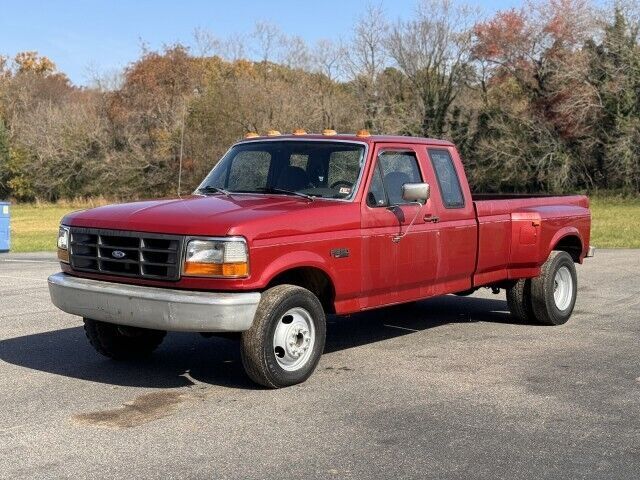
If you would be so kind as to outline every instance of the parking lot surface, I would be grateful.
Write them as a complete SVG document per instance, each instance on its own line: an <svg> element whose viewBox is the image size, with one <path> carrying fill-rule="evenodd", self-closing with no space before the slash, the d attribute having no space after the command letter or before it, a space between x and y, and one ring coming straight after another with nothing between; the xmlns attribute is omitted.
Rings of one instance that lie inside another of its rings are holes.
<svg viewBox="0 0 640 480"><path fill-rule="evenodd" d="M510 317L504 297L484 290L466 298L448 296L329 321L327 347L315 374L304 384L276 391L257 388L245 377L235 341L173 332L149 361L122 364L101 357L88 345L79 318L59 312L49 301L46 277L60 269L51 254L0 255L0 478L342 478L487 478L638 478L640 466L640 250L602 250L578 268L579 294L574 315L564 327L548 327L518 324Z"/></svg>

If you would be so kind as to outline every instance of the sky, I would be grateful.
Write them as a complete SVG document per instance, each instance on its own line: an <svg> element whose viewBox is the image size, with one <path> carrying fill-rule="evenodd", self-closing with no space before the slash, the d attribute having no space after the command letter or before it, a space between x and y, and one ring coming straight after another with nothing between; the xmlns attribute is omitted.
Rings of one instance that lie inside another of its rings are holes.
<svg viewBox="0 0 640 480"><path fill-rule="evenodd" d="M234 34L249 34L258 20L275 24L286 34L300 36L311 44L320 39L336 40L349 38L354 22L367 6L369 0L229 0L225 1L207 0L129 0L58 0L0 0L0 54L11 57L21 51L35 50L51 59L76 85L88 85L95 73L108 75L117 72L139 57L143 44L154 50L178 42L192 46L194 42L194 31L198 28L209 31L217 37L224 38ZM409 19L415 10L416 0L381 0L373 3L381 3L390 20ZM513 0L482 0L475 3L486 13L519 5L521 2Z"/></svg>

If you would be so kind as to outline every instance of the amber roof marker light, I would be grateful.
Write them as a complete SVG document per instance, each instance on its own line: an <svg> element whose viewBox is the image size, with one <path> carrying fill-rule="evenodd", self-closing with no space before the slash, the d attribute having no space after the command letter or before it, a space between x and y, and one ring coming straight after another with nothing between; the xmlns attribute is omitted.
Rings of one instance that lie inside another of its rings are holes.
<svg viewBox="0 0 640 480"><path fill-rule="evenodd" d="M276 130L270 130L267 132L267 136L279 136L281 135L280 131Z"/></svg>
<svg viewBox="0 0 640 480"><path fill-rule="evenodd" d="M371 135L369 131L365 129L361 129L357 131L356 136L359 137L368 137Z"/></svg>
<svg viewBox="0 0 640 480"><path fill-rule="evenodd" d="M298 136L302 135L306 135L307 133L307 131L303 129L299 128L297 128L291 133L294 135Z"/></svg>
<svg viewBox="0 0 640 480"><path fill-rule="evenodd" d="M259 134L255 132L249 132L245 134L244 138L247 139L259 137Z"/></svg>
<svg viewBox="0 0 640 480"><path fill-rule="evenodd" d="M330 129L325 129L322 131L322 135L329 136L333 135L337 135L337 134L336 130Z"/></svg>

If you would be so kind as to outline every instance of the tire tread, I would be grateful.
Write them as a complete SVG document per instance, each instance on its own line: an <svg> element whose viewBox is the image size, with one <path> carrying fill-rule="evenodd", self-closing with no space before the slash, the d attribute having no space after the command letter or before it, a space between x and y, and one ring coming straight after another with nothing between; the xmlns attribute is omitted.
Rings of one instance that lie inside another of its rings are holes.
<svg viewBox="0 0 640 480"><path fill-rule="evenodd" d="M570 316L574 307L577 294L577 277L573 260L567 252L563 251L554 250L550 254L546 262L542 265L540 275L531 280L531 301L533 313L536 321L541 324L551 326L565 324ZM564 317L559 317L553 310L553 289L553 281L550 277L555 274L555 271L559 263L567 263L570 269L574 283L573 288L574 299L569 309L569 313Z"/></svg>
<svg viewBox="0 0 640 480"><path fill-rule="evenodd" d="M96 351L104 356L117 360L124 360L135 359L145 357L152 353L162 342L166 334L164 331L139 329L141 336L128 337L118 332L118 325L85 318L84 321L84 328L85 334L89 341Z"/></svg>
<svg viewBox="0 0 640 480"><path fill-rule="evenodd" d="M520 279L511 287L506 290L506 295L509 308L511 313L519 322L528 324L534 322L535 320L531 302L531 283L530 279Z"/></svg>
<svg viewBox="0 0 640 480"><path fill-rule="evenodd" d="M315 362L305 375L295 382L283 382L276 377L269 367L269 360L266 355L265 341L268 341L272 319L272 314L282 302L293 296L302 294L308 299L315 303L315 308L322 313L322 318L315 320L322 323L317 326L316 342L321 342L320 354L324 347L325 331L326 327L322 305L315 295L308 290L294 285L283 284L275 286L264 292L254 318L254 321L250 329L242 333L241 340L241 355L242 363L247 374L252 381L269 388L278 388L301 382L307 379L313 372L319 358Z"/></svg>

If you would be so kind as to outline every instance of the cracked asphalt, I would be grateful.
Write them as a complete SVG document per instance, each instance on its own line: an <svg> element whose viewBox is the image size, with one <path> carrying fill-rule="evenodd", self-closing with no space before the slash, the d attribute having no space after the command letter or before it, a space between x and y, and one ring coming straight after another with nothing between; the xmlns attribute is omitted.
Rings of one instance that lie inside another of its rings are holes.
<svg viewBox="0 0 640 480"><path fill-rule="evenodd" d="M60 269L51 254L0 254L0 478L213 478L217 479L318 478L431 478L444 479L549 478L638 478L640 460L640 250L602 250L578 268L579 293L575 311L569 323L559 328L516 324L508 313L504 295L483 291L466 298L449 296L329 321L326 351L315 374L304 384L276 391L260 389L251 384L242 370L237 345L233 340L172 333L149 361L122 364L100 357L86 342L80 319L56 310L49 301L46 277Z"/></svg>

